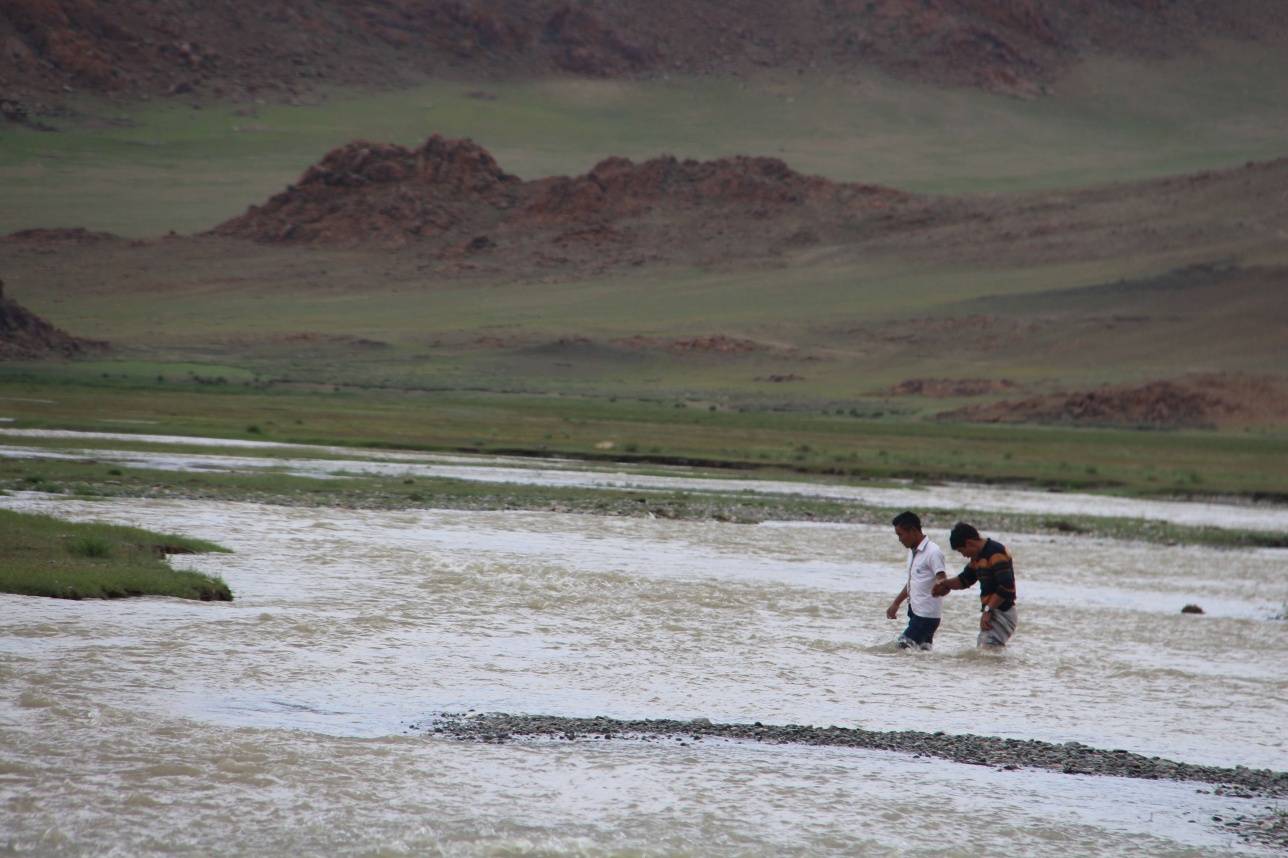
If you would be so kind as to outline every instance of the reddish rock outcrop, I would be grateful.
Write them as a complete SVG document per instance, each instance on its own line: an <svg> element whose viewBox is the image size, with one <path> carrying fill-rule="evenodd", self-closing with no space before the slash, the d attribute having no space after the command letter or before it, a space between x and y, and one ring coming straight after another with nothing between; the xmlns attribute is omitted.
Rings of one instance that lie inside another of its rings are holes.
<svg viewBox="0 0 1288 858"><path fill-rule="evenodd" d="M525 212L530 215L578 220L630 216L660 205L687 207L710 206L738 206L754 210L828 202L841 203L866 195L873 197L892 196L891 190L869 186L840 184L794 172L780 159L738 156L709 161L680 160L667 155L637 164L627 158L613 157L601 161L586 175L573 178L552 178L533 183L533 197Z"/></svg>
<svg viewBox="0 0 1288 858"><path fill-rule="evenodd" d="M16 243L38 245L79 244L92 244L119 240L118 236L108 232L94 231L79 227L70 228L34 228L17 231L5 236L0 240Z"/></svg>
<svg viewBox="0 0 1288 858"><path fill-rule="evenodd" d="M1288 384L1271 378L1224 374L1212 374L1135 385L1110 386L1098 389L977 405L944 413L941 418L980 422L1037 423L1164 428L1207 428L1236 425L1281 424L1288 415Z"/></svg>
<svg viewBox="0 0 1288 858"><path fill-rule="evenodd" d="M683 236L683 245L694 248L747 239L745 254L766 253L767 242L800 234L802 222L816 241L857 218L912 199L907 194L875 186L835 182L794 172L778 159L739 156L708 161L682 160L667 156L637 163L625 158L606 158L584 176L548 178L525 182L504 171L488 152L469 140L449 140L436 135L415 151L389 144L354 142L331 152L283 192L216 228L215 233L268 242L290 242L337 246L399 247L417 242L446 258L461 258L516 246L559 248L561 253L591 252L602 246L622 254L634 246L666 250L671 236Z"/></svg>
<svg viewBox="0 0 1288 858"><path fill-rule="evenodd" d="M435 134L419 149L358 141L336 149L306 171L297 184L215 229L217 233L251 238L259 241L315 243L338 246L371 245L397 247L419 238L484 228L491 212L515 206L520 181L502 170L485 150L468 140L447 140Z"/></svg>
<svg viewBox="0 0 1288 858"><path fill-rule="evenodd" d="M941 378L915 378L905 380L891 387L889 393L898 396L915 395L933 397L961 397L978 396L1010 390L1016 386L1014 382L1007 379L965 378L961 379Z"/></svg>

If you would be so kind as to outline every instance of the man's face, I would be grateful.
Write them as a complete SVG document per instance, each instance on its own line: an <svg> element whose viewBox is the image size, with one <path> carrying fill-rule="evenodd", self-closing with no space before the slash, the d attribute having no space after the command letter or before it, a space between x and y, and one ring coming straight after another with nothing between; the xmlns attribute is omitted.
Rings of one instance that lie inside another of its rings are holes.
<svg viewBox="0 0 1288 858"><path fill-rule="evenodd" d="M983 544L983 539L967 539L960 548L954 549L965 558L969 560L974 558L978 553Z"/></svg>
<svg viewBox="0 0 1288 858"><path fill-rule="evenodd" d="M914 549L920 544L922 537L921 531L907 529L895 525L894 529L896 536L902 545L909 549Z"/></svg>

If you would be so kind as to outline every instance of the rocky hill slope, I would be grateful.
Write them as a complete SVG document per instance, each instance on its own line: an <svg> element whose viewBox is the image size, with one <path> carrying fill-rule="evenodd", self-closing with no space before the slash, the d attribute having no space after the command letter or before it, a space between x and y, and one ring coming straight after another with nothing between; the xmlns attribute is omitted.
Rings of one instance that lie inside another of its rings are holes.
<svg viewBox="0 0 1288 858"><path fill-rule="evenodd" d="M992 264L1001 252L1018 263L1080 262L1123 255L1276 242L1288 219L1283 201L1288 182L1288 159L1132 183L1117 183L1081 190L1014 195L922 196L874 185L841 182L800 174L776 158L737 156L702 162L663 156L638 163L622 157L607 157L585 175L524 180L505 171L486 150L468 140L450 140L434 135L416 150L383 143L353 142L331 152L278 195L215 228L215 234L264 242L328 247L409 248L418 258L436 257L436 270L483 267L509 277L543 266L586 271L665 261L702 264L766 259L813 247L909 255L925 262Z"/></svg>
<svg viewBox="0 0 1288 858"><path fill-rule="evenodd" d="M263 91L286 96L324 84L396 85L427 75L510 76L554 73L595 76L686 74L746 74L762 69L848 71L875 66L906 77L1020 93L1037 93L1061 68L1091 53L1161 56L1180 52L1209 37L1283 41L1288 25L1278 0L1011 0L806 0L788 4L759 0L654 0L648 3L550 0L283 0L268 5L236 0L213 3L179 0L9 0L0 6L0 97L12 119L26 109L22 104L61 95L68 88L133 96L167 93L239 98Z"/></svg>

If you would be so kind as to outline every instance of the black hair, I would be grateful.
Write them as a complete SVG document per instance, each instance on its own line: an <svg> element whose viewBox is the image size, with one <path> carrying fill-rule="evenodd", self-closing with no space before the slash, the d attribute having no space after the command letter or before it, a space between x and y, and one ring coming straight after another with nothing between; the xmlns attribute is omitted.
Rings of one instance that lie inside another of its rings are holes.
<svg viewBox="0 0 1288 858"><path fill-rule="evenodd" d="M894 527L912 531L920 531L922 527L920 518L914 513L910 511L904 511L893 518L892 523Z"/></svg>
<svg viewBox="0 0 1288 858"><path fill-rule="evenodd" d="M950 533L949 540L951 548L955 550L959 549L964 545L966 541L980 538L980 535L976 528L971 525L964 522L959 522L955 524Z"/></svg>

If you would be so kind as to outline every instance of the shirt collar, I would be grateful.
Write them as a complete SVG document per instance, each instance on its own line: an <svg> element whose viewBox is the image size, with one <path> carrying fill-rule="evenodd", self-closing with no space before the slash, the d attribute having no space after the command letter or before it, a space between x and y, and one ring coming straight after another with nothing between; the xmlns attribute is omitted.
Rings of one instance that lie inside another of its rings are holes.
<svg viewBox="0 0 1288 858"><path fill-rule="evenodd" d="M914 554L919 553L925 549L929 541L929 537L924 535L921 541L913 551Z"/></svg>

